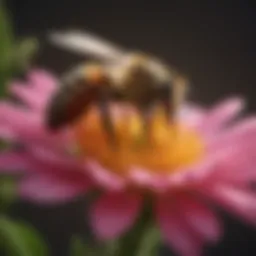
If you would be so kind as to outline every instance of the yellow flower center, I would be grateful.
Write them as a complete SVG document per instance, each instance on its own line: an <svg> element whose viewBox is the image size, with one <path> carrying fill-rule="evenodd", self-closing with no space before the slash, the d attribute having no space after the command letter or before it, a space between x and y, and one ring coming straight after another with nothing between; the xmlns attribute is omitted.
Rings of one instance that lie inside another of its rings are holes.
<svg viewBox="0 0 256 256"><path fill-rule="evenodd" d="M167 174L174 172L182 167L192 164L199 160L202 156L204 149L203 142L198 134L192 129L180 124L172 125L168 124L161 111L157 111L153 116L151 125L147 137L143 127L142 118L133 111L118 110L117 113L113 113L113 123L118 144L115 148L109 141L109 136L103 128L100 112L95 108L81 118L81 120L74 125L74 130L79 149L83 157L88 157L96 160L104 167L124 176L131 167L139 167L147 169L151 173Z"/></svg>

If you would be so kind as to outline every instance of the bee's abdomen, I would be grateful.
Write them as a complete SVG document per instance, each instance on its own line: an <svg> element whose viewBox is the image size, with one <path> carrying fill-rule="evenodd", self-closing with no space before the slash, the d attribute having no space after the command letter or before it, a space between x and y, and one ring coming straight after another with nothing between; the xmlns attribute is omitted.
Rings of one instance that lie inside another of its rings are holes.
<svg viewBox="0 0 256 256"><path fill-rule="evenodd" d="M48 128L52 130L56 130L68 124L72 123L79 118L81 114L85 112L91 104L96 99L97 95L97 87L91 85L87 80L83 78L81 79L77 79L74 81L66 81L61 85L61 89L52 97L47 113L47 120L46 120Z"/></svg>
<svg viewBox="0 0 256 256"><path fill-rule="evenodd" d="M49 129L53 130L57 130L67 122L67 116L65 112L66 111L65 106L67 106L68 104L67 94L66 96L63 92L57 92L52 98L48 108L47 111L47 115L46 124Z"/></svg>

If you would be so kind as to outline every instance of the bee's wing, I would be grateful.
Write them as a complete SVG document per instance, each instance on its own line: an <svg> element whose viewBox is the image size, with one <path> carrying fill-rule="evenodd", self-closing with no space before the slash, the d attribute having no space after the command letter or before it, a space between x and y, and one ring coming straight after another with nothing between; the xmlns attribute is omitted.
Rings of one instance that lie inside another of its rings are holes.
<svg viewBox="0 0 256 256"><path fill-rule="evenodd" d="M85 55L89 55L105 60L113 61L118 60L124 55L124 51L120 49L116 46L111 43L92 34L88 32L84 32L72 30L71 31L61 32L56 32L50 33L49 38L52 43L63 48L68 49L74 52Z"/></svg>

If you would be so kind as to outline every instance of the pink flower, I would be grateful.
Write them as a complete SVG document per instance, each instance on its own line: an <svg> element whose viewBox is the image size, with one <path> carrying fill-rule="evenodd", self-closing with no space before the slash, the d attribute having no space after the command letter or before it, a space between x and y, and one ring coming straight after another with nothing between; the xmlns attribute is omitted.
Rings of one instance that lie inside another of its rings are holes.
<svg viewBox="0 0 256 256"><path fill-rule="evenodd" d="M256 120L254 116L240 120L236 118L245 105L240 98L231 98L210 109L205 109L192 105L184 106L180 114L180 126L175 128L164 123L160 113L156 115L151 136L152 143L150 147L140 140L140 123L132 110L124 107L113 108L113 115L120 144L119 151L114 151L108 144L95 109L73 126L54 134L48 131L44 124L46 104L56 88L56 79L44 71L35 71L30 74L27 84L13 83L10 87L10 91L25 103L24 107L4 100L0 104L0 134L3 139L23 145L23 151L14 149L0 155L0 170L12 174L23 174L19 187L20 196L34 202L43 203L51 203L64 202L95 188L101 188L103 192L101 196L92 207L90 212L91 224L96 235L101 239L111 239L119 236L131 228L141 211L145 194L151 195L155 219L161 231L163 240L173 248L180 256L200 256L204 242L216 242L222 235L221 223L214 211L213 206L217 205L248 222L256 225L256 195L249 187L256 177L255 167L256 163ZM69 153L75 146L80 150L78 155Z"/></svg>

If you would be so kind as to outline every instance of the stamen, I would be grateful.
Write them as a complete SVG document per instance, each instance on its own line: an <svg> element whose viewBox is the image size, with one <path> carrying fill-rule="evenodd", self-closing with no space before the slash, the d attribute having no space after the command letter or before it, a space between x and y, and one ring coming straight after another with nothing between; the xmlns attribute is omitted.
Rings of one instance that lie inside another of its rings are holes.
<svg viewBox="0 0 256 256"><path fill-rule="evenodd" d="M136 112L129 112L129 118L127 118L127 113L122 109L117 110L117 114L113 116L113 122L117 137L118 147L115 151L110 145L100 119L99 111L95 109L81 119L81 121L74 126L74 130L77 143L79 144L80 150L83 156L93 158L106 168L125 176L132 166L142 167L150 172L165 173L170 173L197 161L202 157L204 150L204 145L202 139L195 131L183 124L177 123L173 125L167 123L163 112L159 111L155 112L152 118L152 125L149 133L149 137L145 140L145 134L141 133L143 127L141 119Z"/></svg>

